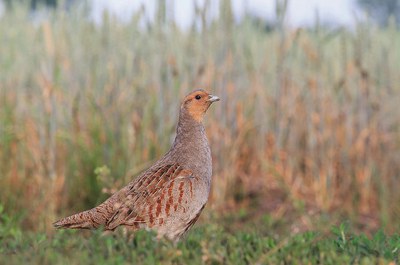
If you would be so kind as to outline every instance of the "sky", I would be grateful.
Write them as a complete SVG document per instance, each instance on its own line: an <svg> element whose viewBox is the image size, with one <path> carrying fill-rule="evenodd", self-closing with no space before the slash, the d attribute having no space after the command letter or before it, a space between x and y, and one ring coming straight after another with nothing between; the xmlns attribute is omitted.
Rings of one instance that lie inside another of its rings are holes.
<svg viewBox="0 0 400 265"><path fill-rule="evenodd" d="M319 20L323 23L334 24L340 26L350 26L354 25L360 16L360 12L354 3L355 0L289 0L288 10L286 24L292 27L301 27L315 24L316 16L318 14ZM155 14L157 0L138 0L134 1L118 0L108 1L110 0L92 0L92 16L97 22L101 21L103 11L107 10L123 21L128 21L134 12L144 6L147 19L152 20ZM272 20L275 18L275 6L276 0L232 0L232 6L235 18L237 21L242 18L246 10L250 13L263 19ZM193 7L195 2L201 7L205 0L167 0L167 5L173 5L173 14L167 14L175 19L178 25L184 29L191 26L194 15L194 11ZM219 0L210 0L210 16L214 17L218 16Z"/></svg>

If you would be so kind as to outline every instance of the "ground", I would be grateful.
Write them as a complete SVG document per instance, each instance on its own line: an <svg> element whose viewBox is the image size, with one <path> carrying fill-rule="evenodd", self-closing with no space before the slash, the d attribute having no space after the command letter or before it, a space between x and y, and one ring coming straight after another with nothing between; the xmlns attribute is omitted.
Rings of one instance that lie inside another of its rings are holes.
<svg viewBox="0 0 400 265"><path fill-rule="evenodd" d="M342 224L325 231L310 231L286 236L282 236L275 233L273 227L267 222L261 222L244 227L232 232L221 224L204 224L196 225L187 236L177 243L164 240L158 241L154 233L147 231L141 231L133 235L125 233L121 230L106 234L99 230L94 231L70 230L58 230L51 233L25 232L13 227L11 218L3 218L0 227L0 264L175 264L394 264L398 262L400 255L400 235L387 236L381 230L368 237L363 234L354 234L348 225Z"/></svg>

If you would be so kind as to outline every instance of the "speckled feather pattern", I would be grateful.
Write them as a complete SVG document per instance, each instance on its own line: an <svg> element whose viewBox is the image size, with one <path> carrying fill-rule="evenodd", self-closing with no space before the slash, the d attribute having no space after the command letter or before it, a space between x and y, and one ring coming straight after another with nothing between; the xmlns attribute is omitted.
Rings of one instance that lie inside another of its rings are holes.
<svg viewBox="0 0 400 265"><path fill-rule="evenodd" d="M192 227L199 217L208 199L210 190L212 170L211 153L202 120L203 116L213 101L220 100L215 97L210 101L213 96L202 90L196 90L189 94L184 100L181 106L176 138L170 150L159 160L127 185L104 202L93 209L70 216L55 222L54 226L58 228L71 228L92 229L102 227L106 230L113 230L120 226L124 226L134 231L142 228L155 229L160 237L165 236L170 239L176 241ZM201 95L200 99L195 98Z"/></svg>

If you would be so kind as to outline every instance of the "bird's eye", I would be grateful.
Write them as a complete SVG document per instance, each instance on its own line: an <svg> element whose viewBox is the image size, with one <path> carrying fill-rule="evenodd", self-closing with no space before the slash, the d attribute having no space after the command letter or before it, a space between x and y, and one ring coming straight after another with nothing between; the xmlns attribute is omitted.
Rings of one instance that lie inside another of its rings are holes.
<svg viewBox="0 0 400 265"><path fill-rule="evenodd" d="M201 96L200 95L196 95L195 98L196 100L200 100L201 98Z"/></svg>

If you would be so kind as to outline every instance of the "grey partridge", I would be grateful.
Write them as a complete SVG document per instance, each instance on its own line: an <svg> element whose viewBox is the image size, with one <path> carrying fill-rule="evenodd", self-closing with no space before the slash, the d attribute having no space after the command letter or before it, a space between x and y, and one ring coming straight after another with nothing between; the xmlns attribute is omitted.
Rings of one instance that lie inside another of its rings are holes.
<svg viewBox="0 0 400 265"><path fill-rule="evenodd" d="M210 149L203 124L203 118L207 110L213 102L218 101L218 98L199 88L185 97L180 108L179 120L176 131L176 136L171 148L165 155L123 188L115 193L104 202L94 208L62 219L53 224L57 228L93 229L102 227L106 230L113 230L120 226L126 227L134 231L143 228L156 230L159 236L164 236L171 240L176 241L192 227L199 217L208 199L210 190L212 170L212 162Z"/></svg>

